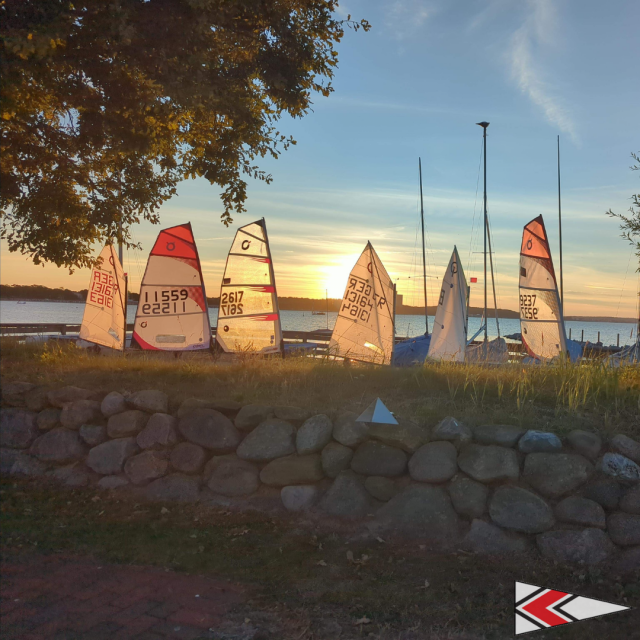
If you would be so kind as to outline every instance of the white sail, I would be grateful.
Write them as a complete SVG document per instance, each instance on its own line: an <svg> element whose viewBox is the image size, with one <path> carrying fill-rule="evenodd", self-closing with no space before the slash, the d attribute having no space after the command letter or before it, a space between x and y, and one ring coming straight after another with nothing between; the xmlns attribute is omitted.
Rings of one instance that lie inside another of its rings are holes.
<svg viewBox="0 0 640 640"><path fill-rule="evenodd" d="M123 270L113 245L108 244L103 249L99 257L99 263L92 271L79 338L93 343L114 349L123 350L125 343L125 333L126 321L125 302L126 290Z"/></svg>
<svg viewBox="0 0 640 640"><path fill-rule="evenodd" d="M520 258L520 314L522 342L530 356L543 361L547 361L567 352L565 330L560 299L546 231L542 216L538 216L524 227Z"/></svg>
<svg viewBox="0 0 640 640"><path fill-rule="evenodd" d="M216 340L226 352L250 352L269 353L281 351L283 347L282 334L273 266L265 223L263 219L238 229L228 256L221 288Z"/></svg>
<svg viewBox="0 0 640 640"><path fill-rule="evenodd" d="M150 254L140 289L140 296L135 320L133 342L145 350L187 351L209 348L211 337L208 309L200 262L190 222L161 231Z"/></svg>
<svg viewBox="0 0 640 640"><path fill-rule="evenodd" d="M371 244L367 245L350 274L329 346L329 352L333 355L356 360L381 364L390 364L393 352L395 329L395 287Z"/></svg>
<svg viewBox="0 0 640 640"><path fill-rule="evenodd" d="M459 256L455 245L452 255L444 276L434 322L428 354L430 359L464 362L467 337L467 283Z"/></svg>

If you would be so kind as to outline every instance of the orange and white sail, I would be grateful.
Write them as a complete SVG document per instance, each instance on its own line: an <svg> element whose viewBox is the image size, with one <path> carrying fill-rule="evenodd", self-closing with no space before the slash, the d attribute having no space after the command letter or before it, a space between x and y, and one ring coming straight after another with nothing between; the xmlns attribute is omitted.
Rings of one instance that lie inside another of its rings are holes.
<svg viewBox="0 0 640 640"><path fill-rule="evenodd" d="M444 275L427 357L432 359L459 362L464 362L467 338L467 303L468 291L464 271L455 245L451 258Z"/></svg>
<svg viewBox="0 0 640 640"><path fill-rule="evenodd" d="M148 350L183 351L206 349L210 347L211 333L205 290L200 262L190 222L166 229L160 232L149 257L141 285L132 340L141 348Z"/></svg>
<svg viewBox="0 0 640 640"><path fill-rule="evenodd" d="M369 241L350 274L330 341L329 351L332 355L355 360L381 364L390 364L392 359L395 333L395 286Z"/></svg>
<svg viewBox="0 0 640 640"><path fill-rule="evenodd" d="M562 309L547 235L542 216L538 216L524 227L520 257L520 276L519 280L520 296L520 314L522 342L530 356L543 361L547 361L567 352L566 339Z"/></svg>
<svg viewBox="0 0 640 640"><path fill-rule="evenodd" d="M216 340L225 352L240 352L273 353L283 350L282 334L274 272L265 221L261 219L238 229L229 252L222 281L216 335Z"/></svg>
<svg viewBox="0 0 640 640"><path fill-rule="evenodd" d="M126 290L124 273L116 252L112 244L107 244L103 249L99 257L97 266L92 269L91 276L79 338L99 345L119 350L124 350L125 342L126 312Z"/></svg>

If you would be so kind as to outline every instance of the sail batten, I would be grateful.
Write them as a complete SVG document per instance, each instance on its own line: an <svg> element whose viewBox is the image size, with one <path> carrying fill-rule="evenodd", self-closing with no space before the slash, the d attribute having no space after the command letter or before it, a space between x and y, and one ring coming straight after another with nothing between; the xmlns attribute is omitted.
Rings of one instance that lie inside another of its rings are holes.
<svg viewBox="0 0 640 640"><path fill-rule="evenodd" d="M542 361L547 361L567 353L567 346L561 302L558 291L558 287L543 217L539 216L524 226L521 248L519 281L520 295L520 314L522 342L530 356Z"/></svg>
<svg viewBox="0 0 640 640"><path fill-rule="evenodd" d="M355 360L380 364L390 364L393 356L395 328L395 287L372 245L368 243L349 276L334 329L330 340L329 351L332 355Z"/></svg>
<svg viewBox="0 0 640 640"><path fill-rule="evenodd" d="M227 352L247 352L274 353L282 350L282 333L273 266L264 219L238 228L228 255L221 287L216 341Z"/></svg>
<svg viewBox="0 0 640 640"><path fill-rule="evenodd" d="M467 337L467 283L459 256L455 246L450 261L444 275L441 290L428 352L428 357L432 359L460 362L464 362Z"/></svg>
<svg viewBox="0 0 640 640"><path fill-rule="evenodd" d="M206 296L199 257L190 222L161 231L150 253L141 285L139 300L134 327L133 340L140 348L148 350L189 351L210 348L211 333Z"/></svg>
<svg viewBox="0 0 640 640"><path fill-rule="evenodd" d="M123 350L125 345L125 338L126 316L124 295L126 290L125 279L122 267L112 244L107 244L103 249L99 257L97 266L92 269L90 283L82 323L79 334L80 339L114 349Z"/></svg>

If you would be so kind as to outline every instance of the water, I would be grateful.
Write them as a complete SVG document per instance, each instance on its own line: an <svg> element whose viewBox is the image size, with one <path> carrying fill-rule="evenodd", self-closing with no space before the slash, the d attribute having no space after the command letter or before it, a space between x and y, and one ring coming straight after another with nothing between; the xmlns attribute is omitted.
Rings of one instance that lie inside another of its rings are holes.
<svg viewBox="0 0 640 640"><path fill-rule="evenodd" d="M84 307L84 303L44 302L28 302L24 304L18 304L14 301L0 300L0 323L54 323L81 324ZM620 334L620 346L635 343L635 325L631 323L613 323L578 321L567 321L567 335L571 329L573 339L580 340L583 329L585 341L596 342L599 330L601 342L605 345L615 345ZM337 312L331 312L327 315L314 315L309 311L291 311L283 310L281 314L282 329L288 330L310 331L320 329L333 328L337 316ZM397 336L416 336L425 332L424 316L410 315L400 315L396 317ZM518 319L500 319L501 336L520 332L520 324ZM469 334L470 338L480 327L480 318L472 317L469 321ZM137 305L128 304L127 321L133 324ZM209 314L212 327L217 324L217 308L209 308ZM489 322L489 337L496 337L495 322ZM433 328L433 317L429 317L429 328Z"/></svg>

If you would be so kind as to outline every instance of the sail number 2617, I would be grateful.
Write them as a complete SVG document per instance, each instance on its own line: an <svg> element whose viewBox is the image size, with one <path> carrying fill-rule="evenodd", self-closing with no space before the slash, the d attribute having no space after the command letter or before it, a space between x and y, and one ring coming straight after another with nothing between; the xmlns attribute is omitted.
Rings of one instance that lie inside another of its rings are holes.
<svg viewBox="0 0 640 640"><path fill-rule="evenodd" d="M187 289L170 289L150 292L145 292L144 297L144 302L142 305L142 313L146 315L150 314L154 315L178 313L186 311L186 301L188 297L188 293Z"/></svg>
<svg viewBox="0 0 640 640"><path fill-rule="evenodd" d="M225 316L242 315L243 311L243 304L242 302L244 291L232 291L230 292L224 292L221 294L220 305L221 315Z"/></svg>
<svg viewBox="0 0 640 640"><path fill-rule="evenodd" d="M520 303L521 319L536 320L538 313L538 309L535 305L537 296L534 294L520 294Z"/></svg>

